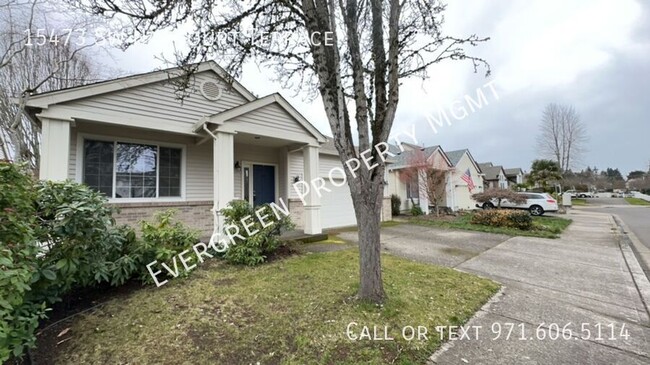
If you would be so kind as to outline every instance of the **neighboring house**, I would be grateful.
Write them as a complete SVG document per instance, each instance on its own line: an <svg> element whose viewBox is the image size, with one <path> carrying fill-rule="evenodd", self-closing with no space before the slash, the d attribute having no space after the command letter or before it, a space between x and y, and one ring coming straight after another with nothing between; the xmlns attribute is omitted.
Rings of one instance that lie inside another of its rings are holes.
<svg viewBox="0 0 650 365"><path fill-rule="evenodd" d="M108 196L110 202L122 209L116 217L118 222L133 224L142 219L149 219L156 211L177 208L181 221L210 235L215 227L221 227L223 218L211 212L225 207L234 199L244 199L255 205L264 203L285 201L295 223L308 234L319 233L325 228L354 225L356 221L349 190L346 184L332 183L328 178L331 168L343 166L331 142L278 93L258 98L236 81L230 85L223 81L230 77L214 62L206 62L199 65L185 99L180 102L169 80L179 75L178 69L161 70L93 84L33 95L26 101L26 114L42 127L40 178L54 180L70 179L84 183ZM291 185L300 180L309 181L322 176L331 192L323 191L322 199L313 188L305 196L305 206ZM383 219L390 219L390 201L387 197L384 202Z"/></svg>
<svg viewBox="0 0 650 365"><path fill-rule="evenodd" d="M509 168L504 170L508 183L508 187L513 187L518 184L523 184L524 180L524 171L520 168Z"/></svg>
<svg viewBox="0 0 650 365"><path fill-rule="evenodd" d="M450 206L453 195L451 183L451 173L452 165L444 152L440 146L422 147L406 143L402 143L403 152L396 146L391 146L390 151L396 155L390 159L387 166L388 174L388 190L390 194L394 194L400 197L401 201L400 211L407 211L411 209L414 204L419 205L425 214L428 214L430 204L426 190L426 184L421 179L425 176L418 176L409 180L405 181L405 169L410 168L414 160L426 159L427 163L431 166L439 169L448 171L446 175L444 191L441 195L441 206Z"/></svg>
<svg viewBox="0 0 650 365"><path fill-rule="evenodd" d="M483 175L481 169L472 156L468 149L452 151L445 152L449 160L454 168L451 173L451 184L453 188L453 193L449 207L454 211L461 209L475 209L477 202L472 199L471 195L477 193L482 192L484 187Z"/></svg>
<svg viewBox="0 0 650 365"><path fill-rule="evenodd" d="M478 163L480 169L483 173L484 185L485 189L492 188L500 188L504 189L508 187L508 182L505 171L502 166L496 166L489 162L484 163Z"/></svg>

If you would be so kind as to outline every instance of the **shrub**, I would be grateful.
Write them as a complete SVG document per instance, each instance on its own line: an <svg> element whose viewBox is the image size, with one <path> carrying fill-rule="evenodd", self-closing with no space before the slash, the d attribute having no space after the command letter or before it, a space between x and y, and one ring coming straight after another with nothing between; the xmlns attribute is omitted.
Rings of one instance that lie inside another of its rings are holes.
<svg viewBox="0 0 650 365"><path fill-rule="evenodd" d="M132 274L135 269L134 261L125 254L127 247L136 237L131 228L116 226L112 215L114 210L107 203L105 196L81 184L69 181L61 182L43 181L37 183L36 209L40 224L37 230L37 239L46 245L47 249L41 263L43 267L57 274L55 285L41 285L40 291L48 301L53 302L59 296L73 287L84 287L97 283L106 282L116 285L124 283Z"/></svg>
<svg viewBox="0 0 650 365"><path fill-rule="evenodd" d="M28 348L33 347L36 339L34 332L38 326L39 320L45 316L46 303L31 300L32 284L42 275L52 278L53 273L41 272L36 258L39 251L36 245L34 227L36 223L35 216L33 183L30 177L22 171L23 167L0 161L0 363L4 363L12 356L20 358Z"/></svg>
<svg viewBox="0 0 650 365"><path fill-rule="evenodd" d="M395 194L391 194L391 211L393 216L396 216L400 214L401 202L401 200L399 196Z"/></svg>
<svg viewBox="0 0 650 365"><path fill-rule="evenodd" d="M474 194L472 195L472 199L482 204L485 203L490 203L493 201L497 201L497 207L501 207L501 203L503 200L507 200L513 203L518 204L526 202L526 198L522 195L515 192L509 189L494 188L490 188L483 192Z"/></svg>
<svg viewBox="0 0 650 365"><path fill-rule="evenodd" d="M279 237L282 231L293 229L294 226L289 217L279 213L279 219L273 212L269 205L267 204L253 208L248 202L241 200L230 201L229 207L220 211L225 217L224 221L226 226L231 225L237 226L240 233L245 239L234 237L235 242L229 246L225 252L224 257L228 262L235 264L241 264L251 266L259 264L265 261L269 254L273 253L281 244ZM265 222L274 222L264 228L261 222L257 219L255 211L263 210L261 215L269 215ZM257 233L246 237L247 230L241 220L247 221L248 231Z"/></svg>
<svg viewBox="0 0 650 365"><path fill-rule="evenodd" d="M199 232L189 228L180 222L173 221L176 210L167 210L157 213L154 218L153 222L141 221L142 238L131 244L127 251L127 256L133 259L138 268L138 274L139 279L146 283L152 283L153 280L145 266L155 260L163 262L167 262L171 261L173 257L184 250L191 249L193 245L199 242Z"/></svg>
<svg viewBox="0 0 650 365"><path fill-rule="evenodd" d="M416 204L413 204L410 210L412 216L419 216L424 214L424 213L420 206Z"/></svg>
<svg viewBox="0 0 650 365"><path fill-rule="evenodd" d="M496 210L486 210L477 212L472 216L471 223L497 227L507 227L525 230L530 230L533 226L533 219L527 211L507 210L498 209Z"/></svg>

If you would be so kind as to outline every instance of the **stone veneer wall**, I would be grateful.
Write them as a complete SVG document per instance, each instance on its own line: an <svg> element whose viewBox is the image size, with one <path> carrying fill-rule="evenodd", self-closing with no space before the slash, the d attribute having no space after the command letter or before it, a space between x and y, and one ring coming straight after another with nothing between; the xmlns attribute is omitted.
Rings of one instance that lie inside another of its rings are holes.
<svg viewBox="0 0 650 365"><path fill-rule="evenodd" d="M296 229L304 229L304 207L300 199L289 199L288 206L290 213L290 217L292 221L296 226L295 230Z"/></svg>
<svg viewBox="0 0 650 365"><path fill-rule="evenodd" d="M181 221L188 226L201 231L202 236L208 237L212 234L214 221L212 211L213 201L192 201L190 202L158 202L136 203L117 203L112 205L119 208L121 211L113 216L118 224L127 224L139 230L139 222L143 220L152 220L155 213L171 209L177 210L175 218ZM304 207L302 203L299 199L290 199L288 205L292 221L296 224L296 229L303 229L304 225ZM387 221L392 220L391 201L389 197L384 197L382 207L382 221Z"/></svg>
<svg viewBox="0 0 650 365"><path fill-rule="evenodd" d="M179 220L189 227L200 230L202 236L209 236L212 234L214 222L212 210L213 206L213 201L191 201L187 202L158 202L136 203L116 203L111 205L118 207L120 212L113 216L118 224L126 224L135 228L139 231L139 222L143 220L152 220L155 213L171 209L176 210L175 219Z"/></svg>

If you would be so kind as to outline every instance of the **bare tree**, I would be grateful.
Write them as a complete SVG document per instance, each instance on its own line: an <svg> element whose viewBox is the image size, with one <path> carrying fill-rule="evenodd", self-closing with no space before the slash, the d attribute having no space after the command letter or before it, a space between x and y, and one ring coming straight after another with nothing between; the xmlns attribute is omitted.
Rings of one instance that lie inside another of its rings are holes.
<svg viewBox="0 0 650 365"><path fill-rule="evenodd" d="M65 39L59 35L55 25L50 26L47 20L55 12L47 1L31 0L10 0L0 4L1 13L0 20L0 83L3 87L0 91L0 147L6 158L27 163L36 175L39 164L40 126L32 122L23 112L23 105L30 94L80 85L97 79L96 67L82 51L94 45L89 42L80 43L78 39ZM67 16L64 27L72 29L89 29L95 21L87 17L80 18ZM42 34L42 42L37 42L32 38L34 34Z"/></svg>
<svg viewBox="0 0 650 365"><path fill-rule="evenodd" d="M94 13L111 17L122 15L131 20L134 29L145 37L163 28L176 28L184 21L192 22L194 28L188 38L188 52L178 55L177 64L185 68L188 76L198 67L194 62L215 58L235 77L240 76L242 65L251 59L274 70L278 79L295 89L318 91L322 99L337 150L342 161L358 158L360 152L369 151L366 156L378 163L377 167L362 166L356 173L346 172L359 229L360 269L359 299L380 303L385 297L382 280L380 257L380 214L383 197L385 165L381 148L387 139L393 123L399 99L400 79L412 76L426 77L427 67L445 60L470 60L475 69L488 64L482 59L468 56L463 48L488 40L474 35L462 39L441 34L445 4L435 0L211 0L185 1L123 0L68 0ZM355 146L352 130L355 126L358 137L358 150ZM241 35L223 41L223 34ZM181 88L188 86L188 82L181 82Z"/></svg>
<svg viewBox="0 0 650 365"><path fill-rule="evenodd" d="M435 153L428 157L421 149L409 152L408 161L408 167L401 170L399 176L401 181L405 183L415 183L420 191L424 192L429 203L434 206L436 216L439 216L441 201L445 193L447 174L450 169L448 165Z"/></svg>
<svg viewBox="0 0 650 365"><path fill-rule="evenodd" d="M572 168L578 162L585 151L586 143L588 139L585 125L581 121L579 115L572 106L552 103L547 105L543 113L541 128L541 137L538 141L538 148L543 156L554 159L558 164L562 172L565 172Z"/></svg>

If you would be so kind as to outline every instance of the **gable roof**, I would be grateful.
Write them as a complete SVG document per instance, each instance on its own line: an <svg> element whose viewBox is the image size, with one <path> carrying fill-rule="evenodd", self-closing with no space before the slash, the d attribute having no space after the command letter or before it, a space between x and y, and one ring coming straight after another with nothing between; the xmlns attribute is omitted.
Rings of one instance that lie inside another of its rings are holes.
<svg viewBox="0 0 650 365"><path fill-rule="evenodd" d="M194 133L200 131L205 123L213 123L219 125L223 125L226 120L232 119L274 103L278 105L289 114L317 140L321 143L325 143L327 139L323 134L308 121L279 93L274 93L266 96L232 108L225 111L208 116L203 118L193 126Z"/></svg>
<svg viewBox="0 0 650 365"><path fill-rule="evenodd" d="M522 174L523 176L523 170L520 168L506 168L508 169L504 169L505 175L508 177L513 177L517 175Z"/></svg>
<svg viewBox="0 0 650 365"><path fill-rule="evenodd" d="M396 154L391 160L392 164L389 168L391 170L404 168L410 166L410 160L414 155L420 151L422 152L426 159L430 158L438 149L450 168L453 166L445 153L439 145L434 146L426 147L418 147L411 150L406 150L402 153L398 146L397 148L398 152ZM409 145L409 147L416 145Z"/></svg>
<svg viewBox="0 0 650 365"><path fill-rule="evenodd" d="M493 163L491 162L486 162L482 163L478 163L478 164L481 169L488 168L493 166Z"/></svg>
<svg viewBox="0 0 650 365"><path fill-rule="evenodd" d="M484 180L498 180L499 178L499 174L503 172L505 176L505 173L502 166L492 166L491 162L489 165L485 164L479 164L484 175ZM480 165L485 165L485 167L484 167Z"/></svg>
<svg viewBox="0 0 650 365"><path fill-rule="evenodd" d="M462 149L460 150L450 151L445 153L449 159L453 166L458 166L457 165L466 153L468 157L473 165L479 173L482 173L482 170L473 157L470 152L469 149Z"/></svg>
<svg viewBox="0 0 650 365"><path fill-rule="evenodd" d="M447 151L446 153L448 158L454 167L457 165L468 150L466 149L461 149L463 150Z"/></svg>
<svg viewBox="0 0 650 365"><path fill-rule="evenodd" d="M30 95L27 100L25 105L29 107L38 108L47 108L49 105L62 103L73 100L95 96L111 92L172 79L176 76L181 76L183 72L177 67L143 73L133 75L89 84ZM227 72L214 61L206 61L197 66L196 73L211 70L224 79L230 78ZM233 79L232 87L241 94L249 101L253 101L257 98L247 89L237 81Z"/></svg>

